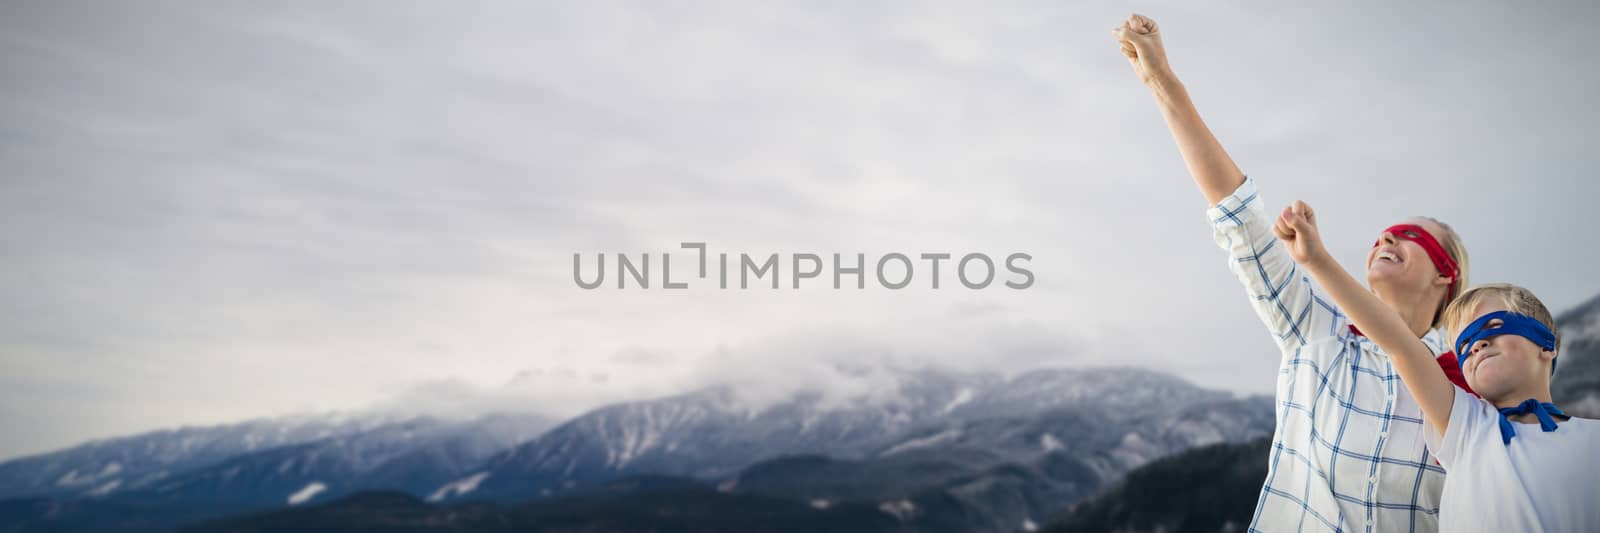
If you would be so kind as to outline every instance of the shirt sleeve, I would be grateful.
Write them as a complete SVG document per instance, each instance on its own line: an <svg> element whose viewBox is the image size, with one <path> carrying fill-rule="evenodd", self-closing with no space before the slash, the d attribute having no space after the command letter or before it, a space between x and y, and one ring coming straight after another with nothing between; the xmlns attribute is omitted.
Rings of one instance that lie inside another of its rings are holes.
<svg viewBox="0 0 1600 533"><path fill-rule="evenodd" d="M1301 271L1272 231L1273 218L1269 217L1252 178L1247 178L1234 192L1207 211L1216 243L1229 254L1229 268L1243 285L1259 318L1263 321L1285 355L1295 352L1299 347L1311 341L1348 335L1348 319L1325 297L1306 272Z"/></svg>
<svg viewBox="0 0 1600 533"><path fill-rule="evenodd" d="M1487 402L1459 388L1453 387L1454 397L1448 424L1443 435L1438 434L1430 424L1424 423L1424 439L1429 449L1447 471L1452 461L1457 458L1469 453L1471 445L1479 444L1486 431L1494 432L1490 435L1494 443L1499 443L1498 422L1498 412Z"/></svg>

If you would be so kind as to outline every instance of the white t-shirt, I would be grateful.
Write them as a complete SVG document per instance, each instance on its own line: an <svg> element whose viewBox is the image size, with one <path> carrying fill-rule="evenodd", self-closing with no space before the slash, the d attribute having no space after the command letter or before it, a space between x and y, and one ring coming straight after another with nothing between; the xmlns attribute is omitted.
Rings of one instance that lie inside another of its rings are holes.
<svg viewBox="0 0 1600 533"><path fill-rule="evenodd" d="M1508 445L1503 442L1499 427L1500 415L1491 403L1455 387L1451 417L1442 440L1430 425L1424 429L1427 444L1447 473L1440 502L1439 528L1440 532L1600 532L1600 420L1575 418L1558 422L1558 430L1544 433L1539 425L1513 422L1516 433Z"/></svg>

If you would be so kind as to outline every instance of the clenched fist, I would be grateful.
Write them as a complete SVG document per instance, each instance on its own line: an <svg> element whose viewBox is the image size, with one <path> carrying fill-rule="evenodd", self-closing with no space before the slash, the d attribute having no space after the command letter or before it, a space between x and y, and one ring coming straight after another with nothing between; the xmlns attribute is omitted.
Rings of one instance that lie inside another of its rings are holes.
<svg viewBox="0 0 1600 533"><path fill-rule="evenodd" d="M1298 200L1285 208L1274 224L1273 230L1278 239L1285 245L1291 257L1297 264L1308 265L1329 257L1320 237L1317 225L1315 213L1305 202Z"/></svg>
<svg viewBox="0 0 1600 533"><path fill-rule="evenodd" d="M1136 73L1142 82L1149 84L1158 76L1171 74L1158 28L1154 21L1142 15L1132 14L1127 20L1113 30L1113 34L1119 43L1123 54L1127 57Z"/></svg>

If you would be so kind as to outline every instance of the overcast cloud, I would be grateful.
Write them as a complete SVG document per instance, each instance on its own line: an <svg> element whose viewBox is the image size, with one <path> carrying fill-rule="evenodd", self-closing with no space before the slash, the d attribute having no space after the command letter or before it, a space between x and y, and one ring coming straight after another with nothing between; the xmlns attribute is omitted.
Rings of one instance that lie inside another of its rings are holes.
<svg viewBox="0 0 1600 533"><path fill-rule="evenodd" d="M0 6L0 428L0 459L132 431L328 409L390 408L442 414L523 407L566 416L612 401L652 397L724 381L762 382L770 395L810 387L853 396L886 385L850 368L941 367L1009 372L1041 366L1126 364L1168 369L1203 385L1251 393L1270 393L1277 356L1210 237L1198 195L1156 110L1109 34L1135 8L1161 22L1172 60L1214 131L1273 206L1301 197L1317 207L1338 258L1357 269L1378 230L1410 214L1432 214L1456 226L1471 249L1473 280L1523 283L1559 312L1594 295L1596 167L1592 4L1197 3L1189 2L746 3L98 2L32 2ZM579 290L572 281L572 253L674 253L674 278L694 264L679 242L706 241L712 253L801 254L1031 253L1032 288L968 290L944 276L941 289L912 288L831 291L827 275L802 289Z"/></svg>

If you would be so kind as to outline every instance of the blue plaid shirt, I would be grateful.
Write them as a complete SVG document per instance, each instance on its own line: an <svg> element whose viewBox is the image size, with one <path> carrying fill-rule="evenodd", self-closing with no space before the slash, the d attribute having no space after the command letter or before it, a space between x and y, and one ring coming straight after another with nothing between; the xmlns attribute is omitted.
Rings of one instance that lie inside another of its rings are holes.
<svg viewBox="0 0 1600 533"><path fill-rule="evenodd" d="M1216 242L1230 254L1229 266L1245 287L1254 309L1273 335L1282 354L1276 386L1276 427L1268 460L1268 472L1249 531L1435 532L1444 472L1425 448L1421 410L1399 378L1388 356L1369 340L1349 332L1349 320L1294 261L1272 232L1272 220L1256 190L1255 182L1247 177L1238 190L1208 210ZM1447 350L1442 330L1434 329L1421 339L1436 356Z"/></svg>

